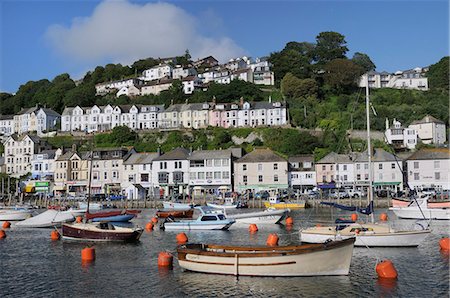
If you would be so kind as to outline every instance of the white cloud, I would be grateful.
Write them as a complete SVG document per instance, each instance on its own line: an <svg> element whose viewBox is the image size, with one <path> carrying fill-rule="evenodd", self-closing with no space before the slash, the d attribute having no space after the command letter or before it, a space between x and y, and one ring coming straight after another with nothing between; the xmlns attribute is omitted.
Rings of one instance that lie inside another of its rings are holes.
<svg viewBox="0 0 450 298"><path fill-rule="evenodd" d="M98 5L91 16L83 18L74 19L69 28L59 25L53 25L46 31L46 37L52 47L65 58L87 63L109 60L115 63L121 63L128 64L139 59L150 57L165 57L183 54L188 48L193 59L201 58L212 54L221 62L247 53L231 39L225 36L209 37L202 35L197 27L202 25L206 26L209 24L199 24L199 20L182 9L174 5L165 3L133 4L126 1L110 1L106 0Z"/></svg>

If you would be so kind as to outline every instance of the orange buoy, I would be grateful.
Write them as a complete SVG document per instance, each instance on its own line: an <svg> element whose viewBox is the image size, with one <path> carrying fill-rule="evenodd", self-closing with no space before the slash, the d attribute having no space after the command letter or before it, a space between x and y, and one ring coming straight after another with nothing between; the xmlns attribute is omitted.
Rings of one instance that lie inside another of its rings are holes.
<svg viewBox="0 0 450 298"><path fill-rule="evenodd" d="M77 216L76 219L76 223L81 223L82 221L82 217L81 216Z"/></svg>
<svg viewBox="0 0 450 298"><path fill-rule="evenodd" d="M58 231L54 230L51 232L51 240L55 241L60 239L60 235Z"/></svg>
<svg viewBox="0 0 450 298"><path fill-rule="evenodd" d="M171 253L167 252L160 252L158 256L158 267L167 267L171 268L173 265L173 257Z"/></svg>
<svg viewBox="0 0 450 298"><path fill-rule="evenodd" d="M269 246L276 246L278 245L278 241L279 239L277 235L278 234L269 234L268 238L267 239L266 244Z"/></svg>
<svg viewBox="0 0 450 298"><path fill-rule="evenodd" d="M149 231L153 230L153 226L154 227L152 222L148 222L145 227L146 230Z"/></svg>
<svg viewBox="0 0 450 298"><path fill-rule="evenodd" d="M151 220L151 222L156 224L157 222L158 224L158 218L157 217L153 217Z"/></svg>
<svg viewBox="0 0 450 298"><path fill-rule="evenodd" d="M95 249L92 247L87 247L81 250L81 258L83 262L91 262L95 260Z"/></svg>
<svg viewBox="0 0 450 298"><path fill-rule="evenodd" d="M355 229L355 234L357 234L357 236L360 232L360 230L359 229Z"/></svg>
<svg viewBox="0 0 450 298"><path fill-rule="evenodd" d="M178 235L177 233L176 239L178 244L183 244L187 242L188 242L188 238L185 233L179 233Z"/></svg>
<svg viewBox="0 0 450 298"><path fill-rule="evenodd" d="M446 251L450 251L450 239L448 237L444 237L442 238L441 238L439 242L440 248L442 250Z"/></svg>
<svg viewBox="0 0 450 298"><path fill-rule="evenodd" d="M0 230L0 239L2 239L6 238L6 232L4 230Z"/></svg>
<svg viewBox="0 0 450 298"><path fill-rule="evenodd" d="M357 221L358 217L359 216L355 213L351 214L351 220L353 221Z"/></svg>
<svg viewBox="0 0 450 298"><path fill-rule="evenodd" d="M387 221L388 219L388 217L386 213L381 213L379 218L380 218L381 221Z"/></svg>
<svg viewBox="0 0 450 298"><path fill-rule="evenodd" d="M376 271L379 278L393 279L397 279L398 275L398 274L393 264L390 260L386 260L381 262L376 265Z"/></svg>
<svg viewBox="0 0 450 298"><path fill-rule="evenodd" d="M11 224L9 221L5 221L2 226L4 229L10 228Z"/></svg>
<svg viewBox="0 0 450 298"><path fill-rule="evenodd" d="M249 228L249 232L252 233L254 233L258 231L258 228L256 224L250 224Z"/></svg>
<svg viewBox="0 0 450 298"><path fill-rule="evenodd" d="M293 225L294 222L292 217L287 217L286 220L286 225Z"/></svg>

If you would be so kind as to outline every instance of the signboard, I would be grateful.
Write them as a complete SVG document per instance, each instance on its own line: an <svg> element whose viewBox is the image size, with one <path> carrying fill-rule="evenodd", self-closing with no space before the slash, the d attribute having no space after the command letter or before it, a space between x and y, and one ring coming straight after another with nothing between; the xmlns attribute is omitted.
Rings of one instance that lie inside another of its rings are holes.
<svg viewBox="0 0 450 298"><path fill-rule="evenodd" d="M47 187L49 186L49 182L35 182L35 187Z"/></svg>

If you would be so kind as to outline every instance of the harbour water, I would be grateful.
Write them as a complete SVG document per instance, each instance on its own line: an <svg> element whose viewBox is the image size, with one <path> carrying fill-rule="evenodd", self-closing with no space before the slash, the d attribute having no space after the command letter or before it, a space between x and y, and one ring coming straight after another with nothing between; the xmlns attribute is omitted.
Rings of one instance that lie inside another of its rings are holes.
<svg viewBox="0 0 450 298"><path fill-rule="evenodd" d="M448 236L449 221L433 221L432 225L433 233L418 248L355 248L349 276L269 278L211 275L182 271L174 259L174 270L158 269L157 263L158 253L165 250L174 251L176 247L175 237L178 232L155 230L143 234L138 244L95 244L96 252L96 261L88 265L81 265L80 251L86 244L50 240L50 229L18 229L13 226L7 230L7 238L0 240L0 264L1 268L0 289L0 297L137 297L144 296L178 297L182 296L201 297L326 297L387 297L391 296L412 297L449 297L449 256L439 250L438 240L443 236ZM280 245L299 243L299 228L313 225L319 222L329 221L339 216L349 216L349 212L339 212L326 208L302 210L291 212L295 225L289 230L284 225L260 226L257 234L249 235L247 227L239 228L232 227L231 231L204 231L186 232L190 242L200 242L243 245L264 245L269 233L277 233L280 237ZM375 270L377 258L392 260L399 274L397 281L387 282L378 280ZM155 210L145 210L132 222L143 227L155 213ZM414 225L415 221L395 219L395 214L388 213L390 222L398 228ZM380 212L386 209L376 211L376 219Z"/></svg>

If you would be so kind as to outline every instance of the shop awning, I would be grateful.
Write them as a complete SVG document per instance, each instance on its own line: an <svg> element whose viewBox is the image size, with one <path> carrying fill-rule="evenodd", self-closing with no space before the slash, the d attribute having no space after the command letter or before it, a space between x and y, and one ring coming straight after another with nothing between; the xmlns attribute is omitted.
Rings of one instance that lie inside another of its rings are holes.
<svg viewBox="0 0 450 298"><path fill-rule="evenodd" d="M227 186L226 186L221 186L217 188L219 189L223 189L226 190L231 188Z"/></svg>
<svg viewBox="0 0 450 298"><path fill-rule="evenodd" d="M53 190L58 191L62 191L66 190L66 187L64 186L55 186L54 185Z"/></svg>
<svg viewBox="0 0 450 298"><path fill-rule="evenodd" d="M374 182L373 185L375 186L390 185L399 185L402 183L400 182Z"/></svg>

